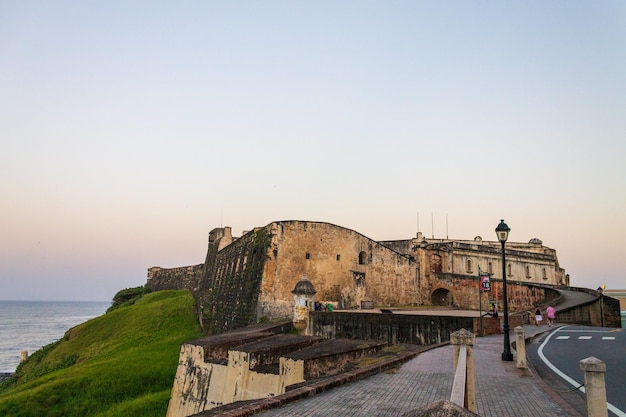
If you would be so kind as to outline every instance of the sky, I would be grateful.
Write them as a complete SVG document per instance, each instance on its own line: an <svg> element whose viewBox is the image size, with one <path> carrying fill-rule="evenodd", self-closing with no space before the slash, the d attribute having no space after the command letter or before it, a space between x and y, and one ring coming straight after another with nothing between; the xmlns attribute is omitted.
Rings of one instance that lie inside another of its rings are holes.
<svg viewBox="0 0 626 417"><path fill-rule="evenodd" d="M0 300L110 300L119 289L143 285L150 266L173 267L203 263L210 229L231 225L234 235L279 220L325 221L357 231L375 240L410 239L419 230L429 237L496 240L495 228L503 218L510 227L510 241L525 242L536 237L555 250L574 287L626 289L626 3L622 1L283 1L68 1L0 0Z"/></svg>

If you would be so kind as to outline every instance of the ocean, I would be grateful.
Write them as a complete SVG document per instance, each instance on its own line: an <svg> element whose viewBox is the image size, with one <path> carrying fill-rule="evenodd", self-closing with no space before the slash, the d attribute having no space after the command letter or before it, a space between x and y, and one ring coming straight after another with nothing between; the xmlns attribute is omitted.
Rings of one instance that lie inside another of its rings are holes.
<svg viewBox="0 0 626 417"><path fill-rule="evenodd" d="M23 350L27 350L29 355L44 346L62 338L67 330L90 319L103 314L110 305L110 302L69 302L47 301L0 301L0 373L7 373L14 372L20 361L20 354Z"/></svg>

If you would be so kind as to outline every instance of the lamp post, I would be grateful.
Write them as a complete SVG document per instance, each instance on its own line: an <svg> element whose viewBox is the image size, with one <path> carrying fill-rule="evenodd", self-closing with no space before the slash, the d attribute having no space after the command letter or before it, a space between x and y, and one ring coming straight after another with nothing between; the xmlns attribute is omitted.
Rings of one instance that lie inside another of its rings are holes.
<svg viewBox="0 0 626 417"><path fill-rule="evenodd" d="M604 285L600 285L597 290L600 294L601 306L600 305L601 321L601 327L604 327L604 321L603 302L603 290L607 287Z"/></svg>
<svg viewBox="0 0 626 417"><path fill-rule="evenodd" d="M502 262L503 297L504 317L503 329L504 333L504 350L502 354L502 361L513 361L513 355L510 348L509 331L508 302L507 290L506 267L505 247L505 243L507 240L510 229L503 219L495 230L498 238L501 244Z"/></svg>

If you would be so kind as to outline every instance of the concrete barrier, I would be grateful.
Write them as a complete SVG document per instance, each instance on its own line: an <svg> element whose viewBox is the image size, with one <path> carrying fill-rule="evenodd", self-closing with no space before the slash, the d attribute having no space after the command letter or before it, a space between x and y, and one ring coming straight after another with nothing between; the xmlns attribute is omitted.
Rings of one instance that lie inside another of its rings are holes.
<svg viewBox="0 0 626 417"><path fill-rule="evenodd" d="M526 352L525 345L525 329L521 326L517 326L514 330L516 334L516 343L515 348L517 355L517 361L516 365L518 369L528 369Z"/></svg>
<svg viewBox="0 0 626 417"><path fill-rule="evenodd" d="M584 371L584 379L587 404L587 415L590 417L608 417L608 413L606 391L605 382L606 364L598 358L590 357L580 361L580 369Z"/></svg>
<svg viewBox="0 0 626 417"><path fill-rule="evenodd" d="M475 343L475 335L464 328L451 334L451 344L453 344L455 376L450 401L473 412L477 411L476 400L476 395L474 369L474 358L473 347Z"/></svg>

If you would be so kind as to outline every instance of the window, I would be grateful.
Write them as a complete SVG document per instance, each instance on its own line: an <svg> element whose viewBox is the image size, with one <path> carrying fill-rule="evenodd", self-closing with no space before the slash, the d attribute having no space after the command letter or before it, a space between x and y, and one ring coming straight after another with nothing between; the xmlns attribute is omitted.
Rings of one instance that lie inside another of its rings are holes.
<svg viewBox="0 0 626 417"><path fill-rule="evenodd" d="M306 252L305 257L307 260L310 259L310 253Z"/></svg>
<svg viewBox="0 0 626 417"><path fill-rule="evenodd" d="M544 267L542 271L542 276L544 280L547 279L547 271L545 267Z"/></svg>
<svg viewBox="0 0 626 417"><path fill-rule="evenodd" d="M527 265L525 266L526 274L526 278L529 279L531 278L530 269L531 268Z"/></svg>
<svg viewBox="0 0 626 417"><path fill-rule="evenodd" d="M508 270L507 274L508 276L512 276L512 265L510 264L508 264Z"/></svg>
<svg viewBox="0 0 626 417"><path fill-rule="evenodd" d="M340 254L337 254L336 256L336 260L339 261L340 261Z"/></svg>
<svg viewBox="0 0 626 417"><path fill-rule="evenodd" d="M359 254L359 264L363 265L368 263L367 260L367 253L363 251L362 250Z"/></svg>
<svg viewBox="0 0 626 417"><path fill-rule="evenodd" d="M492 264L490 261L488 264L488 272L489 274L493 274L493 269Z"/></svg>
<svg viewBox="0 0 626 417"><path fill-rule="evenodd" d="M352 271L354 282L356 287L363 287L365 283L365 273L360 272L356 271Z"/></svg>
<svg viewBox="0 0 626 417"><path fill-rule="evenodd" d="M442 271L442 260L441 256L433 254L430 258L430 272L437 273L441 273Z"/></svg>
<svg viewBox="0 0 626 417"><path fill-rule="evenodd" d="M472 263L471 259L467 259L466 262L466 272L471 273L472 271Z"/></svg>

